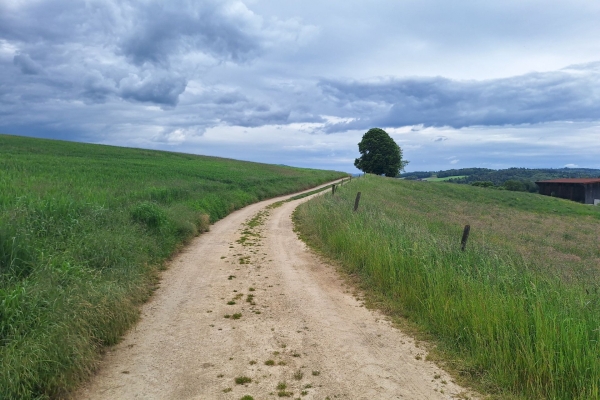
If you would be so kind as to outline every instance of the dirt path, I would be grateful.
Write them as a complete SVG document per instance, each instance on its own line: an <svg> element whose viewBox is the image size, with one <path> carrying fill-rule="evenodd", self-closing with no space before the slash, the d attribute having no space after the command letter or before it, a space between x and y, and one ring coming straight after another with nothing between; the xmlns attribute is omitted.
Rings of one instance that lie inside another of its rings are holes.
<svg viewBox="0 0 600 400"><path fill-rule="evenodd" d="M414 340L394 328L377 312L369 311L355 299L331 266L325 264L309 251L292 230L291 213L301 200L284 203L278 207L266 207L279 199L273 199L241 209L213 225L210 232L195 239L171 264L163 275L161 286L143 309L141 320L120 344L110 349L96 377L74 396L78 399L238 399L250 394L255 400L282 397L309 399L440 399L463 398L465 391L453 383L447 374L425 359L425 352L414 345ZM234 378L249 377L251 382L237 385Z"/></svg>

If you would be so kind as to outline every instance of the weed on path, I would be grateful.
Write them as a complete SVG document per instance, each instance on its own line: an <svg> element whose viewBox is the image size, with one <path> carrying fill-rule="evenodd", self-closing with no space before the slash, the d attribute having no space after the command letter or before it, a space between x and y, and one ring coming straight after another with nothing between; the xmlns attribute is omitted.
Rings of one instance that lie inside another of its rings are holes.
<svg viewBox="0 0 600 400"><path fill-rule="evenodd" d="M226 262L230 269L234 267L235 275L230 274L226 280L231 281L230 287L236 294L226 304L233 307L240 312L224 315L233 322L228 328L229 331L255 327L268 324L273 326L260 341L266 345L264 350L258 349L240 348L235 357L222 366L222 370L243 371L244 375L233 378L236 383L242 385L250 384L250 388L257 386L255 393L260 393L262 389L272 391L275 384L283 378L289 378L294 384L277 385L276 395L280 397L308 396L314 383L305 383L303 369L307 368L296 361L302 355L295 350L287 349L287 344L282 341L288 339L276 322L276 318L270 309L281 306L282 298L272 291L273 286L261 283L273 278L275 271L271 271L272 261L267 260L266 254L256 250L263 247L266 234L265 223L269 220L270 212L279 205L275 203L260 211L246 221L238 231L239 237L230 245L228 255L221 256L222 260L235 260ZM266 360L260 365L254 358L261 358ZM248 287L248 294L243 293L243 287ZM245 295L245 302L238 303ZM249 362L244 360L253 357ZM248 316L241 318L244 313ZM235 321L240 318L243 322Z"/></svg>

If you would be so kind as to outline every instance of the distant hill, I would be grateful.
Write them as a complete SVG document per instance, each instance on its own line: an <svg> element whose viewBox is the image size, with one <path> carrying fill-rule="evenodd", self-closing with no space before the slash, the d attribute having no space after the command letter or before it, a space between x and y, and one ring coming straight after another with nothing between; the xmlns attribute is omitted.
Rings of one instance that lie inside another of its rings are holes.
<svg viewBox="0 0 600 400"><path fill-rule="evenodd" d="M522 182L529 191L538 191L534 182L544 180L562 178L593 178L600 177L600 169L577 168L543 169L513 168L496 170L484 168L463 168L461 169L455 169L436 171L420 171L404 173L399 177L411 180L415 180L431 178L446 178L445 181L454 183L471 184L478 182L490 182L496 186L503 186L508 181L517 181Z"/></svg>

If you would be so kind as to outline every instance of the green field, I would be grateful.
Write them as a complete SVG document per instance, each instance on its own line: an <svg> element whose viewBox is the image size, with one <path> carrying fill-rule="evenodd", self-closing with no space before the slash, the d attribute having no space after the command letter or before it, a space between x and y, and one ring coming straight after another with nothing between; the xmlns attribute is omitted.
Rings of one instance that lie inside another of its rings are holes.
<svg viewBox="0 0 600 400"><path fill-rule="evenodd" d="M138 319L138 307L150 294L156 282L157 273L164 263L182 244L208 228L209 224L246 205L260 200L309 188L345 175L339 172L302 169L183 154L46 140L0 135L0 364L0 399L59 397L75 386L92 371L103 346L113 344Z"/></svg>
<svg viewBox="0 0 600 400"><path fill-rule="evenodd" d="M300 206L294 216L296 227L307 242L324 254L339 262L347 272L358 278L370 298L375 300L384 310L418 330L436 344L436 357L441 356L460 379L465 379L481 391L499 398L540 399L599 399L600 395L600 303L599 293L600 243L598 239L600 208L529 193L488 190L470 186L419 182L366 176L343 186L334 196L326 194ZM464 224L471 224L471 235L465 252L459 249ZM357 191L363 193L358 212L351 211Z"/></svg>

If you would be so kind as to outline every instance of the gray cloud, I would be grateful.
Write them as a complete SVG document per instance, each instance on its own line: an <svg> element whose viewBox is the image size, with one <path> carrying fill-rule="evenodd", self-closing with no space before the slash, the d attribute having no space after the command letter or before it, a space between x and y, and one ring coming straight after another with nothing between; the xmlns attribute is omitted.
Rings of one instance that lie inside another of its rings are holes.
<svg viewBox="0 0 600 400"><path fill-rule="evenodd" d="M173 2L126 0L120 1L112 0L88 2L67 2L59 0L48 0L40 2L25 2L17 6L9 4L0 4L0 37L30 47L37 45L50 46L65 46L76 42L89 47L106 46L113 51L122 53L139 65L148 62L166 64L170 56L185 51L205 52L220 61L229 60L236 62L248 60L262 48L268 34L260 18L245 7L240 1L230 0L226 1L208 0L195 1L185 0Z"/></svg>
<svg viewBox="0 0 600 400"><path fill-rule="evenodd" d="M395 127L421 124L425 126L449 126L457 128L477 125L492 126L541 123L555 121L590 121L600 119L600 63L592 63L585 65L579 65L552 72L538 72L509 78L479 81L458 81L440 77L422 78L389 79L377 82L353 82L326 80L320 83L321 90L342 108L354 112L363 107L367 112L358 114L359 119L351 123L332 125L330 131L353 128L364 128L376 125Z"/></svg>
<svg viewBox="0 0 600 400"><path fill-rule="evenodd" d="M59 0L48 0L39 2L0 2L0 37L9 40L22 43L28 43L63 44L75 41L82 36L88 38L95 32L101 33L103 25L114 22L114 15L108 12L111 7L111 2L97 2L93 3L77 2L71 2Z"/></svg>
<svg viewBox="0 0 600 400"><path fill-rule="evenodd" d="M286 110L272 110L268 107L263 108L259 108L248 112L243 111L239 113L230 114L225 122L230 125L246 127L258 127L268 125L287 124L290 112Z"/></svg>
<svg viewBox="0 0 600 400"><path fill-rule="evenodd" d="M39 74L43 72L43 68L39 64L34 61L26 54L18 54L14 56L13 61L14 65L20 68L21 72L24 74L35 75Z"/></svg>
<svg viewBox="0 0 600 400"><path fill-rule="evenodd" d="M582 64L599 58L600 44L589 39L600 35L600 7L587 0L521 0L445 3L438 0L409 0L401 2L349 3L340 0L291 2L275 0L92 0L81 2L58 0L0 0L0 132L133 146L172 149L285 163L314 166L346 162L351 170L359 137L371 126L381 126L394 132L413 168L422 168L438 159L449 165L452 154L463 165L512 157L521 160L561 160L559 165L597 161L600 112L600 64ZM560 158L570 140L587 144ZM283 151L293 137L297 144ZM244 141L245 134L261 139ZM475 150L469 144L479 143Z"/></svg>
<svg viewBox="0 0 600 400"><path fill-rule="evenodd" d="M142 78L136 75L132 75L120 81L120 89L119 94L125 99L131 99L142 102L149 102L164 105L174 106L178 104L179 96L186 88L187 82L184 77L164 73L156 72L147 75Z"/></svg>
<svg viewBox="0 0 600 400"><path fill-rule="evenodd" d="M88 104L101 103L121 98L128 101L156 104L162 106L176 106L190 79L200 79L212 68L226 62L244 63L253 59L296 30L303 28L296 23L286 27L276 20L265 21L237 0L219 1L215 0L166 2L129 0L125 1L108 0L83 3L68 3L58 0L48 0L40 2L0 3L0 67L9 72L1 51L11 52L12 68L27 76L45 75L43 79L26 78L17 74L0 76L0 81L5 91L11 92L22 101L36 97L51 100L72 101L81 100Z"/></svg>
<svg viewBox="0 0 600 400"><path fill-rule="evenodd" d="M97 70L92 70L85 75L83 81L83 89L82 94L87 101L94 103L100 103L104 102L112 95L116 94L116 82L112 79L106 77Z"/></svg>
<svg viewBox="0 0 600 400"><path fill-rule="evenodd" d="M181 3L150 3L145 7L140 7L138 13L133 18L133 26L120 43L120 49L138 65L148 62L166 64L170 55L184 51L203 51L220 60L230 60L236 62L242 62L251 59L261 51L262 43L257 18L240 3L209 1L192 2L188 1Z"/></svg>

